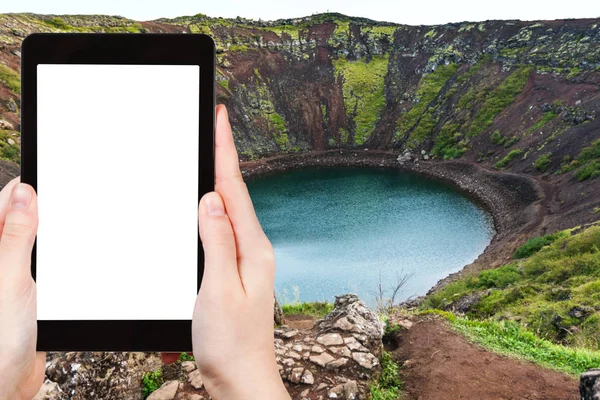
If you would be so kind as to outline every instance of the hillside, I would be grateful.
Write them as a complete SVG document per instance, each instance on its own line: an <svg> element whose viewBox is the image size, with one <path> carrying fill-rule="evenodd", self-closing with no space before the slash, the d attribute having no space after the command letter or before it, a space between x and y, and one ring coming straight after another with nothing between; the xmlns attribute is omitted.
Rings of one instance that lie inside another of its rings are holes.
<svg viewBox="0 0 600 400"><path fill-rule="evenodd" d="M204 32L216 39L218 54L218 100L229 107L236 141L243 159L254 160L273 155L335 149L380 149L401 153L407 150L428 160L457 159L492 169L528 174L556 186L551 212L568 215L548 228L553 231L597 219L593 212L600 204L599 196L588 196L600 191L600 158L599 153L600 122L597 116L600 106L600 20L573 20L536 22L494 21L427 26L405 26L331 14L268 22L237 19L212 18L202 15L145 22L105 16L50 16L26 14L0 14L0 157L18 162L19 130L19 47L23 37L32 32ZM168 106L162 119L168 127Z"/></svg>

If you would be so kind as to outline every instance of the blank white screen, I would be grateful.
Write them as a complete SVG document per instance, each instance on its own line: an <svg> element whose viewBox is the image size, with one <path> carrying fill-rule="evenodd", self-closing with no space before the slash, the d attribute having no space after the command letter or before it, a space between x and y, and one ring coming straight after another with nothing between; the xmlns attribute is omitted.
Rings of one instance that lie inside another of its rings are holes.
<svg viewBox="0 0 600 400"><path fill-rule="evenodd" d="M37 65L37 128L39 225L37 242L36 287L38 320L56 320L191 319L197 292L199 112L199 66L166 65Z"/></svg>

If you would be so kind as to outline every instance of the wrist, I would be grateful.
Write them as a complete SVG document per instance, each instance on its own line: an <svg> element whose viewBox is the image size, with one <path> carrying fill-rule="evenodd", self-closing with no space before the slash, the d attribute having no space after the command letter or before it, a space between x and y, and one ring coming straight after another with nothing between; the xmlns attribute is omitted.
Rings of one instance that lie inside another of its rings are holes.
<svg viewBox="0 0 600 400"><path fill-rule="evenodd" d="M231 365L224 374L212 377L208 376L203 378L206 389L214 400L219 400L223 399L248 400L261 399L266 398L276 400L289 400L290 398L281 378L274 358L268 362L260 361L241 360L237 365Z"/></svg>

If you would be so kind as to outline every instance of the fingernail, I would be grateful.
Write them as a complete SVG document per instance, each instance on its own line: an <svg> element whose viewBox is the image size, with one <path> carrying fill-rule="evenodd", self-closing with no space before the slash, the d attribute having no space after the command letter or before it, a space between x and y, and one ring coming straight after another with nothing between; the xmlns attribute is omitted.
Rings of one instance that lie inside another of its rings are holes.
<svg viewBox="0 0 600 400"><path fill-rule="evenodd" d="M221 197L217 194L211 194L206 197L206 207L208 215L217 216L225 215L223 201L222 203Z"/></svg>
<svg viewBox="0 0 600 400"><path fill-rule="evenodd" d="M24 209L29 207L31 200L31 192L25 184L19 183L13 189L11 196L11 201L10 203L12 208L17 209Z"/></svg>

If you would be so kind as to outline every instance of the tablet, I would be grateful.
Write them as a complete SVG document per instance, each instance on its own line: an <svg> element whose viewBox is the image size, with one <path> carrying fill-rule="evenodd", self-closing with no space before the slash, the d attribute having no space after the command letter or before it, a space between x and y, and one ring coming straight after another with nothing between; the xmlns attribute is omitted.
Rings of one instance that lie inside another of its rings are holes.
<svg viewBox="0 0 600 400"><path fill-rule="evenodd" d="M39 225L31 266L37 289L38 351L151 351L174 352L192 351L191 319L203 272L204 259L198 231L198 204L201 196L214 189L215 47L210 36L183 34L34 34L25 39L22 46L22 131L21 180L33 186L38 195Z"/></svg>

